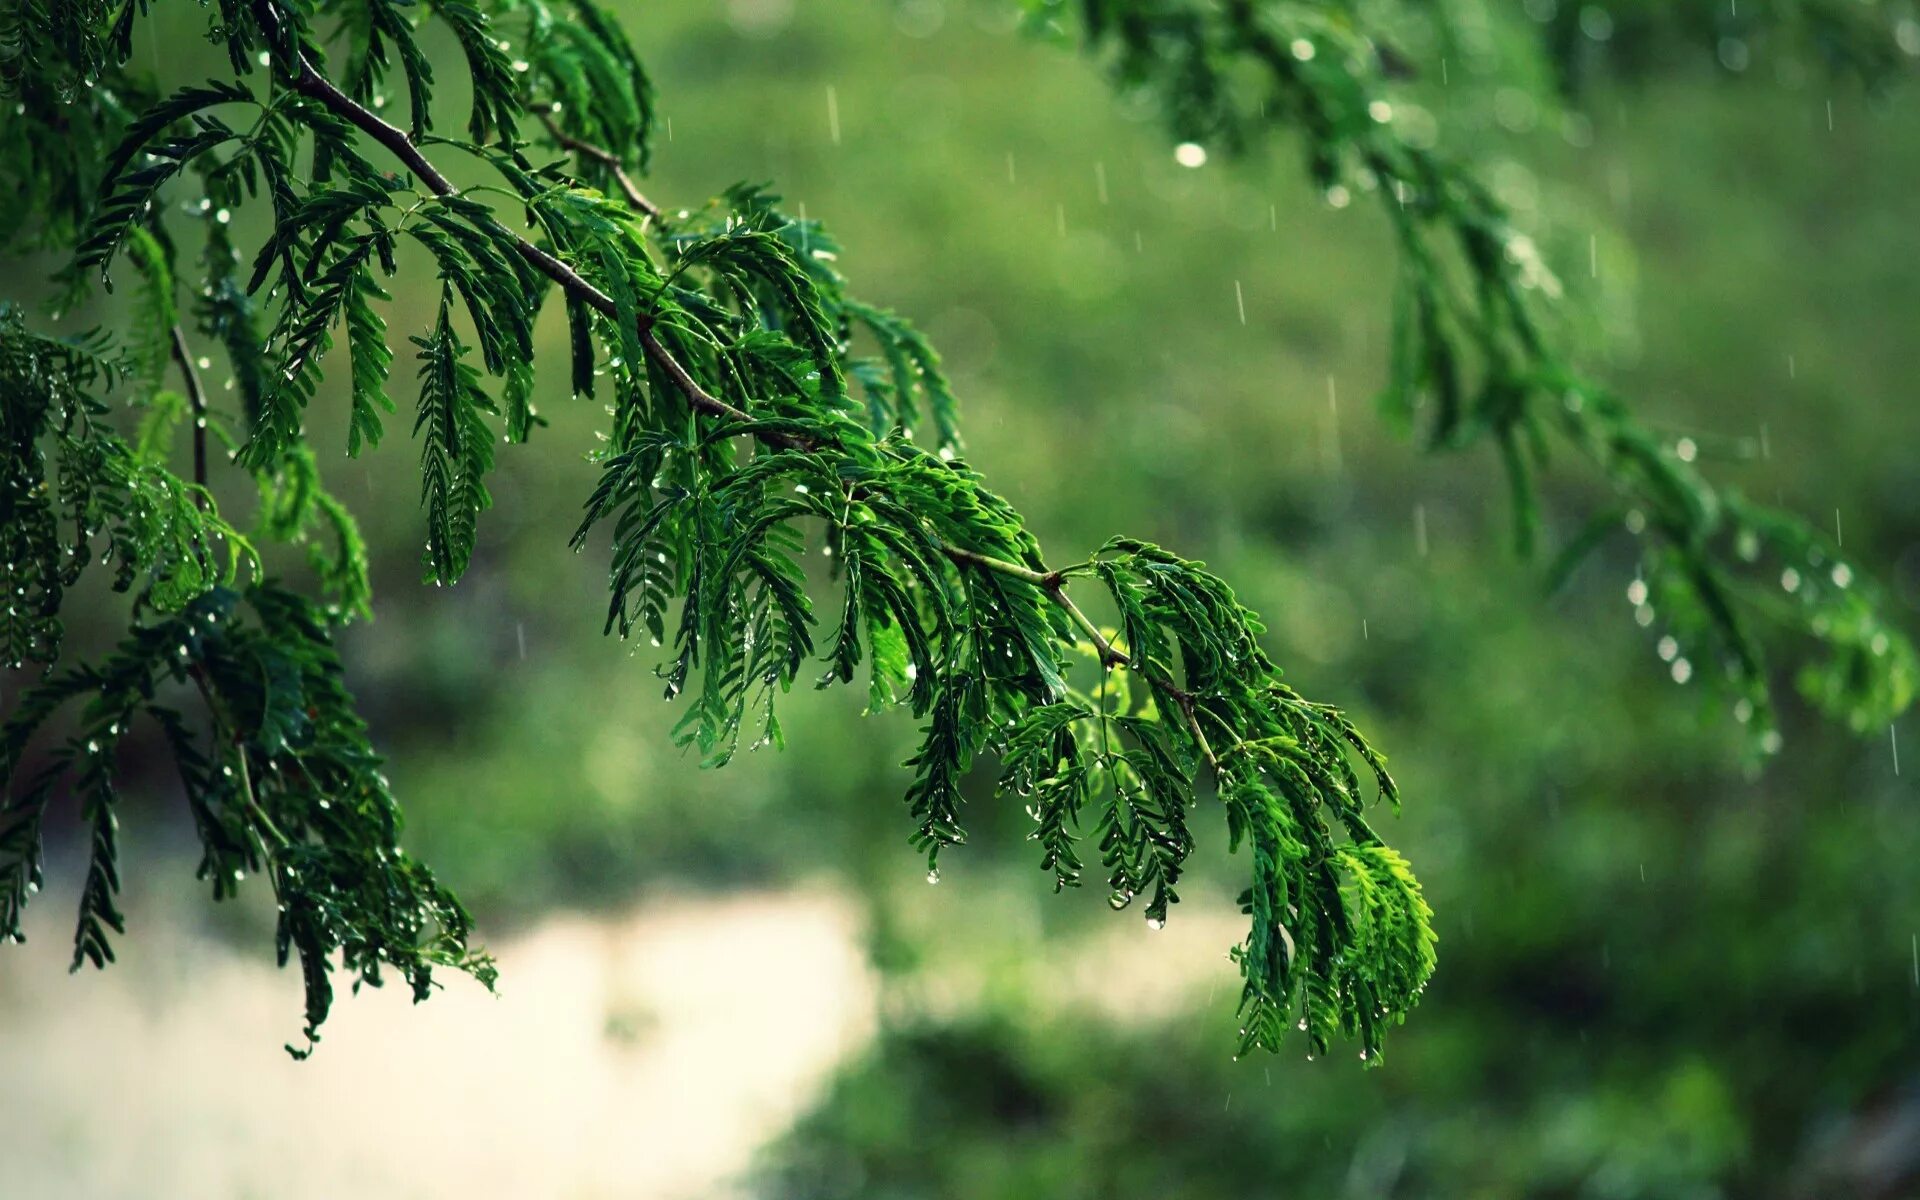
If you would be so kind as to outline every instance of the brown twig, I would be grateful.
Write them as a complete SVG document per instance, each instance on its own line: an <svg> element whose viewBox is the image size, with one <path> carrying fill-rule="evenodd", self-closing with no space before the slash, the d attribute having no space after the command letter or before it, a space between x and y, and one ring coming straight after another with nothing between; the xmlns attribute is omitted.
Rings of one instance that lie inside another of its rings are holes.
<svg viewBox="0 0 1920 1200"><path fill-rule="evenodd" d="M663 211L643 194L626 171L622 159L611 151L578 138L564 131L551 115L558 106L551 106L536 113L554 141L564 148L597 162L609 170L629 203L650 218L657 220L663 219Z"/></svg>

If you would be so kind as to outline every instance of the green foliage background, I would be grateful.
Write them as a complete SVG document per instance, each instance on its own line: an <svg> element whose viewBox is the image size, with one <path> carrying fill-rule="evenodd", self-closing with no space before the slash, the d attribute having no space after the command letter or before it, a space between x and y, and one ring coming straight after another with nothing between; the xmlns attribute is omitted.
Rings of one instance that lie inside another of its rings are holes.
<svg viewBox="0 0 1920 1200"><path fill-rule="evenodd" d="M400 439L328 476L360 514L373 550L381 617L342 636L342 654L409 814L409 846L494 929L562 904L610 904L669 882L718 887L832 871L871 896L876 960L896 974L895 1022L766 1165L768 1194L978 1197L1302 1195L1792 1196L1821 1169L1823 1129L1901 1101L1920 1076L1920 728L1903 778L1886 729L1855 740L1784 701L1785 752L1756 777L1724 707L1669 679L1623 594L1633 563L1604 551L1551 600L1510 552L1504 487L1488 460L1418 456L1371 411L1386 362L1392 250L1376 213L1320 203L1283 138L1242 162L1180 168L1153 113L1116 100L1086 62L1017 36L1000 10L953 3L797 5L737 0L619 6L672 122L645 187L669 204L764 178L835 231L862 296L915 317L944 354L963 406L970 456L1051 546L1091 545L1122 528L1208 561L1265 617L1295 686L1355 711L1417 800L1393 829L1440 917L1443 965L1388 1067L1230 1060L1231 967L1216 1002L1157 1028L1122 1028L1044 1000L1047 957L1112 920L1096 894L1045 897L1022 814L977 801L936 890L901 844L911 824L897 800L912 722L867 720L831 697L786 706L789 747L704 773L667 741L656 679L599 637L597 562L558 554L596 471L579 457L592 424L547 372L535 406L553 425L500 459L474 565L453 591L416 588L419 516ZM1910 628L1920 616L1920 410L1910 403L1920 243L1909 200L1920 180L1919 100L1901 86L1871 99L1848 72L1722 69L1712 49L1675 35L1629 63L1582 43L1572 136L1539 77L1477 83L1455 130L1514 198L1569 290L1574 337L1645 418L1716 449L1755 451L1733 474L1749 494L1841 522L1846 548L1885 580ZM986 964L999 983L959 1014L915 1004L915 976ZM1239 885L1210 822L1186 895L1230 899ZM1017 968L972 925L1008 910L1029 916L1038 942ZM421 274L394 281L398 311L430 312L438 290ZM541 361L565 361L564 321L537 330Z"/></svg>

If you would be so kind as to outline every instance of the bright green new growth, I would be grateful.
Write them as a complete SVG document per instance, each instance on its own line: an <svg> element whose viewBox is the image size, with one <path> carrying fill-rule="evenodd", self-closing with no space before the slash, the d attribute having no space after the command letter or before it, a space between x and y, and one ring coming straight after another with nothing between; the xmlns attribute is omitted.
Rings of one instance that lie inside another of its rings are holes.
<svg viewBox="0 0 1920 1200"><path fill-rule="evenodd" d="M1276 1048L1292 1023L1318 1052L1345 1034L1377 1062L1385 1030L1415 1005L1435 964L1431 914L1406 863L1366 822L1370 793L1399 801L1381 758L1340 712L1294 693L1260 643L1260 621L1202 566L1126 537L1069 566L1049 566L1018 514L957 457L953 398L934 350L905 320L848 296L826 231L785 215L767 190L738 186L698 212L668 217L627 174L647 163L652 90L627 40L590 1L220 0L209 36L226 47L233 76L159 96L125 67L143 3L40 0L0 29L0 67L19 102L0 135L19 244L73 250L69 302L99 273L133 274L140 303L124 339L52 340L12 308L0 315L7 662L56 662L61 601L102 537L134 610L127 640L100 664L66 668L30 689L3 729L7 792L0 814L0 936L19 937L21 909L41 878L41 820L62 785L78 795L94 836L74 961L106 962L118 931L113 745L135 719L155 720L172 747L219 900L248 872L267 873L280 901L279 951L306 975L308 1039L327 1015L335 964L372 983L394 969L424 998L438 965L493 979L457 902L398 846L399 816L330 645L330 628L368 610L364 550L349 512L326 492L304 423L338 330L347 336L348 454L379 445L393 411L386 286L408 244L431 258L443 284L432 325L415 334L426 578L452 585L471 559L496 445L532 435L533 320L545 302L566 306L573 392L611 403L600 477L574 540L609 542L608 631L667 644L666 692L687 704L675 735L714 764L782 737L775 704L797 682L866 685L868 708L907 707L924 726L906 799L929 866L961 840L962 780L979 760L998 760L1001 792L1022 797L1057 887L1080 884L1087 828L1113 903L1164 923L1192 845L1187 814L1210 785L1249 861L1241 1048ZM1435 404L1435 444L1497 439L1531 530L1531 465L1556 427L1605 469L1649 542L1648 575L1666 620L1764 722L1767 690L1723 544L1785 559L1800 580L1777 605L1834 652L1808 692L1861 724L1909 702L1914 659L1851 569L1802 526L1710 489L1681 454L1634 427L1616 402L1559 367L1534 331L1504 216L1471 178L1365 116L1367 46L1342 8L1109 2L1086 10L1090 40L1119 47L1122 79L1161 88L1184 137L1239 136L1249 66L1275 118L1304 128L1325 178L1363 166L1406 202L1387 205L1409 265L1392 400ZM415 39L416 19L441 21L460 43L473 86L466 138L431 132L432 72ZM257 480L263 504L246 538L216 513L205 483L210 439ZM265 579L248 539L306 546L320 600ZM56 709L83 701L78 731L28 771L27 744ZM238 412L217 411L199 384L197 356L218 349L236 381ZM272 231L247 257L228 231L242 205L267 209ZM835 584L822 598L802 565L811 538L830 556ZM491 182L462 188L442 174L442 158L478 159ZM1436 238L1456 238L1475 291L1462 299ZM164 467L182 424L195 457L192 483ZM131 443L107 425L109 394L140 414ZM1089 619L1072 592L1105 594L1116 628ZM376 112L403 81L409 129ZM100 154L46 153L60 139ZM160 387L171 362L186 395Z"/></svg>

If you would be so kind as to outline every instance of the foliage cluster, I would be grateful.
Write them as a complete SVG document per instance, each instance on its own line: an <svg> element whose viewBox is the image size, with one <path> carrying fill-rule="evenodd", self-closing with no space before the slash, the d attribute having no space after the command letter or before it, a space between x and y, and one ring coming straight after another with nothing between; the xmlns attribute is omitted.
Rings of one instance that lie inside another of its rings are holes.
<svg viewBox="0 0 1920 1200"><path fill-rule="evenodd" d="M398 847L399 816L330 644L331 627L369 612L364 548L350 513L325 490L305 423L338 329L347 336L350 456L378 446L393 412L386 281L416 261L442 280L430 325L415 336L425 579L453 585L470 566L497 447L535 436L533 322L548 302L565 307L573 394L609 407L600 475L573 542L608 546L608 631L665 644L664 691L687 704L675 736L714 764L783 737L775 703L797 682L864 684L869 709L905 707L924 725L906 801L933 879L942 849L962 842L962 779L981 761L1000 762L1000 790L1024 798L1056 886L1081 882L1080 829L1090 827L1111 901L1164 923L1192 844L1187 815L1210 786L1251 859L1241 1049L1274 1048L1295 1024L1317 1051L1349 1035L1377 1062L1384 1032L1415 1005L1435 964L1432 916L1406 863L1368 824L1369 791L1398 804L1382 758L1338 710L1295 693L1261 643L1262 623L1200 564L1124 536L1067 566L1050 566L1020 516L960 458L953 394L932 346L903 318L850 296L829 234L762 187L737 186L699 210L667 212L638 189L656 119L648 76L618 26L591 1L220 0L207 29L230 73L165 92L127 65L145 5L45 0L0 29L0 67L17 102L0 130L15 249L66 251L62 305L131 272L137 301L123 337L51 338L9 309L0 325L0 387L7 389L7 658L55 665L61 604L104 539L118 589L134 594L128 640L99 663L61 669L28 691L5 727L7 798L0 812L0 933L18 937L20 908L40 880L41 817L62 785L78 796L94 835L75 961L106 962L118 929L113 747L135 718L155 721L173 750L218 900L248 872L268 874L281 903L280 956L301 958L310 1040L327 1013L334 962L370 984L398 970L424 998L437 965L493 977L456 900ZM1344 6L1107 2L1075 17L1126 86L1158 89L1180 137L1233 147L1263 121L1300 128L1324 187L1349 179L1385 196L1405 267L1389 411L1432 410L1426 439L1438 448L1492 440L1510 471L1523 543L1535 537L1533 473L1556 435L1596 464L1621 495L1565 560L1621 527L1645 542L1645 607L1731 697L1765 749L1772 734L1766 675L1749 622L1757 613L1809 636L1820 649L1801 685L1828 710L1870 727L1911 700L1915 659L1862 576L1808 527L1708 484L1689 444L1656 437L1554 354L1531 314L1551 278L1474 175L1395 130L1379 49ZM437 132L423 20L459 43L470 83L464 136ZM257 482L262 504L245 535L218 513L206 485L210 442ZM32 766L27 742L62 705L85 699L78 733ZM261 563L283 544L306 553L315 599L274 580ZM237 384L235 412L209 401L195 344L223 355ZM234 216L253 210L268 224L250 259L235 241ZM1069 592L1096 589L1116 618L1106 629ZM183 431L195 465L191 481L167 469ZM115 432L109 396L138 415L136 438ZM404 85L405 126L381 115ZM456 185L449 154L482 180Z"/></svg>

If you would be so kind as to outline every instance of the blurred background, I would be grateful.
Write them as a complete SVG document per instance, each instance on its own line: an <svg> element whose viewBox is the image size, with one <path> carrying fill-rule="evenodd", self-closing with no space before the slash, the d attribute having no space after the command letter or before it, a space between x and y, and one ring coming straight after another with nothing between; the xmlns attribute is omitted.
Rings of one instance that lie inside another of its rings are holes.
<svg viewBox="0 0 1920 1200"><path fill-rule="evenodd" d="M1697 686L1675 686L1626 598L1632 562L1609 546L1554 597L1511 551L1502 481L1489 456L1423 456L1376 417L1395 265L1370 197L1318 194L1283 135L1244 159L1182 166L1150 105L1116 97L1084 58L1020 34L1013 8L986 0L613 0L655 76L667 120L648 194L690 208L735 181L766 181L837 234L858 295L914 317L943 351L961 396L969 456L1063 561L1124 530L1209 562L1269 624L1269 648L1305 693L1346 706L1392 758L1407 808L1381 830L1414 861L1439 919L1442 964L1425 1001L1375 1070L1346 1055L1233 1060L1235 895L1246 870L1205 819L1191 886L1161 933L1088 891L1051 896L1022 815L976 789L967 848L944 857L938 888L904 840L909 717L862 719L849 696L796 697L783 714L791 746L708 772L674 749L650 651L601 637L601 560L567 553L601 416L564 396L565 326L547 313L542 432L504 454L473 571L451 592L420 588L412 448L397 435L371 457L326 467L374 542L377 619L343 636L351 673L410 819L408 840L474 908L503 972L498 1000L461 978L417 1012L397 993L343 999L310 1063L280 1051L299 1032L299 980L272 967L270 898L207 905L187 819L155 754L149 797L126 831L129 932L107 973L64 972L81 836L64 827L24 945L0 956L0 1196L1103 1197L1894 1197L1920 1195L1920 721L1856 738L1787 705L1785 751L1755 774L1734 721ZM1719 477L1829 523L1920 630L1920 406L1911 403L1920 297L1920 99L1899 85L1882 94L1788 40L1721 36L1705 6L1527 4L1487 4L1471 69L1410 82L1401 119L1426 121L1512 202L1564 283L1558 331L1651 422L1720 452ZM1565 536L1591 507L1594 486L1572 461L1548 485ZM397 340L431 301L433 279L417 270L388 314Z"/></svg>

